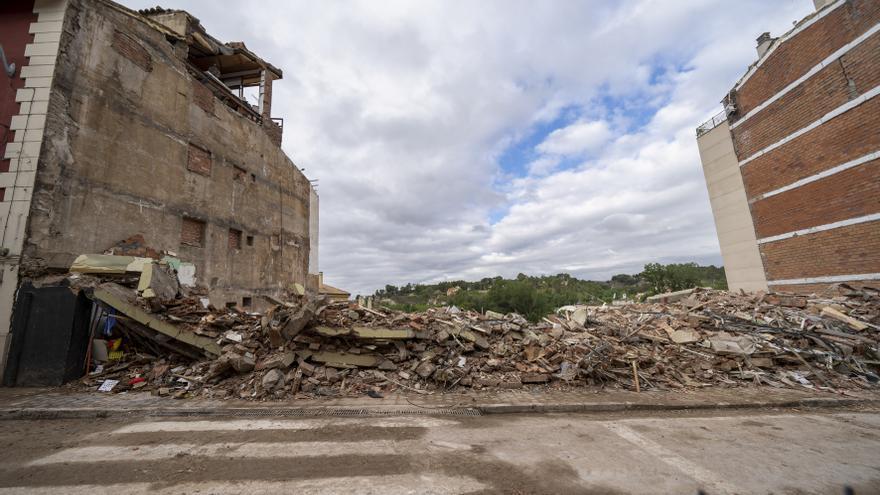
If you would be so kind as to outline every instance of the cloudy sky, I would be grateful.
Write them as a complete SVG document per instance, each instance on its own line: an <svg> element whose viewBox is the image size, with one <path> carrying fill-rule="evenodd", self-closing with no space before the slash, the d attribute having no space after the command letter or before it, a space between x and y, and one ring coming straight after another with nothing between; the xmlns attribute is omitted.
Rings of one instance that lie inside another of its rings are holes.
<svg viewBox="0 0 880 495"><path fill-rule="evenodd" d="M765 30L777 36L813 9L811 0L523 0L287 1L165 0L164 7L188 9L219 40L244 40L251 49L284 70L284 79L275 85L273 112L285 120L284 148L310 179L318 179L321 207L320 264L327 282L363 295L387 284L568 272L581 278L606 279L617 273L638 273L647 262L721 262L693 129L721 109L719 100L755 59L755 38ZM131 8L155 6L158 0L122 0Z"/></svg>

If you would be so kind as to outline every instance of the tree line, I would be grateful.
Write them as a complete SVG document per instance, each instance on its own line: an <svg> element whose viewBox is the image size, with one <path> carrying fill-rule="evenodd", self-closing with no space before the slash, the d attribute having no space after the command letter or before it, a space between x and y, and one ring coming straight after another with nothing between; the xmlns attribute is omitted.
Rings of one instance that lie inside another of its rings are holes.
<svg viewBox="0 0 880 495"><path fill-rule="evenodd" d="M639 274L617 274L608 281L597 281L581 280L566 273L544 276L528 276L522 273L513 279L494 277L471 282L461 280L440 282L435 284L409 284L402 286L387 285L373 294L380 304L405 311L420 311L432 306L454 305L464 309L471 309L481 311L516 312L535 322L563 305L610 302L616 299L643 297L654 294L702 286L723 289L727 288L723 267L701 266L694 263L666 264L650 263Z"/></svg>

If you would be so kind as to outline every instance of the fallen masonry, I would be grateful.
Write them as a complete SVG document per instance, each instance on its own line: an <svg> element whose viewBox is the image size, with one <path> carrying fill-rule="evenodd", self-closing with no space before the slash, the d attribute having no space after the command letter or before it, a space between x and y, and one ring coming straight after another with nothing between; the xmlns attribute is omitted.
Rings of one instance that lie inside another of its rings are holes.
<svg viewBox="0 0 880 495"><path fill-rule="evenodd" d="M103 274L74 275L71 286L89 292L105 314L95 326L106 333L108 317L114 321L110 334L94 341L107 346L110 353L94 352L89 374L71 386L96 390L103 385L116 393L136 389L177 397L243 398L256 400L300 397L374 395L395 391L428 394L469 387L473 389L535 387L566 388L580 387L657 390L750 386L817 389L844 393L877 387L880 364L880 290L839 285L824 294L807 297L778 293L746 295L699 288L671 303L634 304L623 306L567 306L533 324L517 314L480 313L448 307L413 313L368 309L351 302L315 298L294 293L262 314L212 306L194 290L170 282L139 295L137 279ZM168 284L178 293L165 298ZM113 356L100 363L98 354Z"/></svg>

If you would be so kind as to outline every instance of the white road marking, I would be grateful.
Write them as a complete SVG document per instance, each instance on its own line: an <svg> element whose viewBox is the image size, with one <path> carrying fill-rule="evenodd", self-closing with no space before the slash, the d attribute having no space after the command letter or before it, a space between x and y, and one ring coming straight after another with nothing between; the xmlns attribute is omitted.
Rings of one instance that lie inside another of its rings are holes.
<svg viewBox="0 0 880 495"><path fill-rule="evenodd" d="M136 461L168 459L183 455L208 457L249 458L287 458L350 455L400 454L406 452L424 451L426 445L420 441L377 440L358 442L285 442L221 443L205 444L173 443L157 445L76 447L64 450L30 462L31 466L61 463L91 463L108 461ZM461 449L470 449L470 445L462 445ZM453 448L446 444L445 449Z"/></svg>
<svg viewBox="0 0 880 495"><path fill-rule="evenodd" d="M638 433L629 427L618 423L604 423L604 426L625 440L635 445L670 466L681 471L699 483L700 487L713 494L740 493L737 487L727 482L717 474L683 457Z"/></svg>
<svg viewBox="0 0 880 495"><path fill-rule="evenodd" d="M31 487L14 487L0 488L0 495L26 494L35 495L114 495L122 493L133 495L157 494L162 495L176 495L192 493L202 493L214 495L236 494L247 493L251 495L273 495L281 493L295 493L299 495L316 495L350 493L384 495L405 495L422 494L449 495L466 493L486 489L485 485L471 478L459 476L454 477L435 474L405 474L382 476L361 476L282 481L208 482L183 483L167 486L149 483L133 483L98 485L78 485Z"/></svg>
<svg viewBox="0 0 880 495"><path fill-rule="evenodd" d="M115 430L113 434L134 433L171 432L261 430L310 430L336 426L389 427L420 427L425 428L457 425L456 421L427 417L401 417L399 418L345 418L294 420L271 420L267 419L237 420L162 421L146 422L132 424Z"/></svg>

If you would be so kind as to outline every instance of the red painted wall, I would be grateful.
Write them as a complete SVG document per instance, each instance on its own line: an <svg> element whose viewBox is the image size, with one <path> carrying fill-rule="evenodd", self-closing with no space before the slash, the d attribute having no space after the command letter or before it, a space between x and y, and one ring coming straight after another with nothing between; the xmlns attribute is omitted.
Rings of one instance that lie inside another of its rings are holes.
<svg viewBox="0 0 880 495"><path fill-rule="evenodd" d="M17 89L23 87L24 82L20 77L21 68L27 64L27 60L24 55L25 46L32 41L33 35L28 33L30 23L35 22L38 18L33 12L34 0L1 0L0 5L0 43L3 47L8 62L16 64L16 72L11 81L4 72L0 71L0 158L4 155L7 143L13 141L14 135L9 129L11 118L19 113L19 104L15 102L15 94ZM9 170L9 160L0 160L0 172Z"/></svg>

